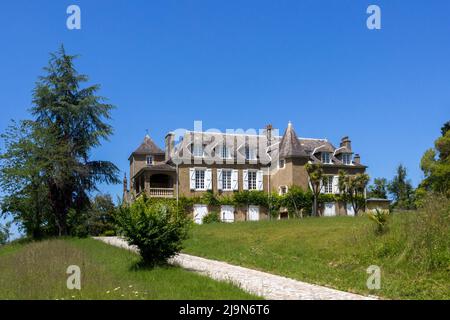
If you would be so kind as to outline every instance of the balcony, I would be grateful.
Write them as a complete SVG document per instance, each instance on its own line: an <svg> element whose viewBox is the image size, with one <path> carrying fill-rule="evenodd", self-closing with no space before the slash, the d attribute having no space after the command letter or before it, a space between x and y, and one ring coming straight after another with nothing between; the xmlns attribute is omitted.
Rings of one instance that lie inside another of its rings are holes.
<svg viewBox="0 0 450 320"><path fill-rule="evenodd" d="M174 196L174 188L150 188L148 194L149 197L158 198L173 198Z"/></svg>

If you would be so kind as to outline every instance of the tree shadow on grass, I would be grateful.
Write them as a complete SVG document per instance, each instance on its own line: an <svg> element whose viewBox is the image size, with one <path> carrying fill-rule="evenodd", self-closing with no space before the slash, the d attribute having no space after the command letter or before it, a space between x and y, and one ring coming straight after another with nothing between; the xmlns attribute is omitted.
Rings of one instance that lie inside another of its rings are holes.
<svg viewBox="0 0 450 320"><path fill-rule="evenodd" d="M166 261L161 261L147 262L142 259L141 259L131 264L129 270L134 272L147 271L151 271L157 268L164 269L173 269L177 267L170 264Z"/></svg>

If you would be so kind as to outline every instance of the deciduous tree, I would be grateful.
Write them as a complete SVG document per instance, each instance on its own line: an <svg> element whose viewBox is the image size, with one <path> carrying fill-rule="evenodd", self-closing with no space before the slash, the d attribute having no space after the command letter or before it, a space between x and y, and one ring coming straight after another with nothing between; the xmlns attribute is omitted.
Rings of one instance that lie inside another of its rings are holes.
<svg viewBox="0 0 450 320"><path fill-rule="evenodd" d="M445 194L450 197L450 120L441 128L442 136L435 141L435 147L426 151L421 160L421 168L424 172L425 178L420 185L420 188L427 190Z"/></svg>

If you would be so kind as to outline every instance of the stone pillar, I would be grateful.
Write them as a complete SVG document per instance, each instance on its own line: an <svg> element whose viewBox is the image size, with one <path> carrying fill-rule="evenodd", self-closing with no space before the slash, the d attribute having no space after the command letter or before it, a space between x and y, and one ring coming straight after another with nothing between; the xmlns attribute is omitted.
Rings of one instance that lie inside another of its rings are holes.
<svg viewBox="0 0 450 320"><path fill-rule="evenodd" d="M144 175L145 181L145 190L148 194L150 191L150 175L149 175L145 173Z"/></svg>

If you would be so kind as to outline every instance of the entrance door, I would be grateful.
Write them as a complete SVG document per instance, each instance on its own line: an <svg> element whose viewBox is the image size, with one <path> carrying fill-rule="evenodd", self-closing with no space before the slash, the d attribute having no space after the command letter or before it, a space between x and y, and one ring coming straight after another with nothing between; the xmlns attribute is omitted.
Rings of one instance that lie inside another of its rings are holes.
<svg viewBox="0 0 450 320"><path fill-rule="evenodd" d="M224 205L222 206L221 207L221 220L224 222L234 222L234 207L229 205Z"/></svg>
<svg viewBox="0 0 450 320"><path fill-rule="evenodd" d="M350 216L355 216L354 208L353 207L351 203L347 203L346 206L347 215Z"/></svg>
<svg viewBox="0 0 450 320"><path fill-rule="evenodd" d="M334 216L336 215L335 204L336 203L325 203L324 206L324 216Z"/></svg>
<svg viewBox="0 0 450 320"><path fill-rule="evenodd" d="M259 208L259 206L249 206L248 211L248 220L251 221L259 221L260 217Z"/></svg>
<svg viewBox="0 0 450 320"><path fill-rule="evenodd" d="M208 214L208 210L207 205L206 205L196 204L198 205L194 205L194 222L197 224L202 224L203 222L203 217L207 215Z"/></svg>

